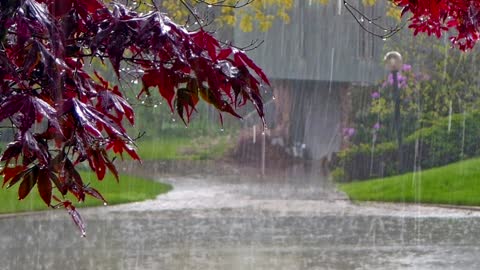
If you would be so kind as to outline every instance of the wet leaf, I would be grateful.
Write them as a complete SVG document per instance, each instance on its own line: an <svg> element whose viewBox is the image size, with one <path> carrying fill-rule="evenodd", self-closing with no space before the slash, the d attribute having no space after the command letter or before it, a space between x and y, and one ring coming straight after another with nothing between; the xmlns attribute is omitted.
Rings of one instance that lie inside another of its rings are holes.
<svg viewBox="0 0 480 270"><path fill-rule="evenodd" d="M68 189L66 185L61 181L59 177L53 173L50 173L50 178L57 188L62 195L66 195L68 191Z"/></svg>
<svg viewBox="0 0 480 270"><path fill-rule="evenodd" d="M7 161L6 164L8 164L8 161L12 159L13 158L17 159L20 154L23 146L21 142L19 141L15 141L8 144L0 159L2 161Z"/></svg>
<svg viewBox="0 0 480 270"><path fill-rule="evenodd" d="M173 112L173 103L175 95L175 91L174 78L169 75L169 71L163 68L157 70L150 70L146 71L142 78L143 85L146 90L150 87L158 87L159 91L161 95L168 103Z"/></svg>
<svg viewBox="0 0 480 270"><path fill-rule="evenodd" d="M19 166L11 167L6 167L2 170L1 174L3 175L3 183L2 187L3 187L7 184L11 185L8 183L11 181L13 181L15 183L19 181L17 180L20 180L24 173L26 168L22 165L17 165Z"/></svg>
<svg viewBox="0 0 480 270"><path fill-rule="evenodd" d="M37 181L39 173L39 167L35 166L23 175L23 180L20 185L18 191L18 199L21 200L25 198L30 192L31 190L35 185Z"/></svg>
<svg viewBox="0 0 480 270"><path fill-rule="evenodd" d="M270 85L270 83L267 77L264 73L261 68L256 65L245 53L238 51L234 54L234 58L237 65L241 66L245 64L250 68L254 70L257 75L259 75L262 80L269 85Z"/></svg>
<svg viewBox="0 0 480 270"><path fill-rule="evenodd" d="M104 198L96 189L89 187L84 187L84 189L85 193L100 200L104 202L104 204L107 204L107 202Z"/></svg>
<svg viewBox="0 0 480 270"><path fill-rule="evenodd" d="M67 201L62 202L62 203L70 216L72 219L72 220L77 227L80 231L82 236L85 236L86 234L86 225L81 216L74 206L73 206L71 202L67 200Z"/></svg>
<svg viewBox="0 0 480 270"><path fill-rule="evenodd" d="M39 191L40 196L47 206L50 206L51 202L52 194L52 183L50 179L51 177L51 173L47 170L49 169L41 169L39 173L37 183L38 193Z"/></svg>

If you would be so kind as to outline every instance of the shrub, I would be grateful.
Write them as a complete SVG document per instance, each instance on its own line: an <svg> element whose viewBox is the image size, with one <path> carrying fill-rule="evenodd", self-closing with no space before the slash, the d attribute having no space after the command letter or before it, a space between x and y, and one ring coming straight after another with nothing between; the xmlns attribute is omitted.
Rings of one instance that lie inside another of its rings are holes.
<svg viewBox="0 0 480 270"><path fill-rule="evenodd" d="M372 146L372 144L365 144L353 145L349 148L338 153L338 157L334 164L336 179L343 182L388 176L398 174L402 172L413 171L415 167L424 169L439 166L458 161L462 159L474 157L480 154L480 143L478 139L480 136L480 112L476 111L472 113L451 115L451 122L448 118L443 118L433 122L431 126L420 129L404 139L403 148L403 163L399 171L397 164L398 157L397 146L395 142L387 142ZM343 169L343 173L338 171Z"/></svg>

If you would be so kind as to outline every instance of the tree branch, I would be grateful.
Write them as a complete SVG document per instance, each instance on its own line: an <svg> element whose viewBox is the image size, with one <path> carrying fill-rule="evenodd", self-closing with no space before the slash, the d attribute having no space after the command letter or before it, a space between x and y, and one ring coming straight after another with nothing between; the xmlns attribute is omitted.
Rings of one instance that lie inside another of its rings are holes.
<svg viewBox="0 0 480 270"><path fill-rule="evenodd" d="M376 22L382 18L381 16L372 18L372 17L367 16L361 11L359 9L352 5L347 1L343 0L344 5L347 10L363 30L372 35L380 38L384 40L390 38L400 31L404 27L406 23L398 24L393 27L386 27ZM381 34L373 30L367 29L369 28L365 26L365 22L376 27Z"/></svg>

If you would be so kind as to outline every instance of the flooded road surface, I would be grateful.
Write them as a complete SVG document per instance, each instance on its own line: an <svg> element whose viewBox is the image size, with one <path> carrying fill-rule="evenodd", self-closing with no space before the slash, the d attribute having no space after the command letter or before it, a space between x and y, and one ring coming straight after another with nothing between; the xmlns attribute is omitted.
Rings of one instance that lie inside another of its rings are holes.
<svg viewBox="0 0 480 270"><path fill-rule="evenodd" d="M320 171L303 165L279 172L271 171L267 177L256 176L256 170L232 167L225 164L191 164L175 165L156 163L145 163L141 169L137 164L123 167L125 171L152 177L174 184L175 190L152 201L124 205L80 210L87 221L87 238L81 238L64 211L54 211L22 216L0 218L1 243L0 252L1 269L211 269L283 269L287 270L302 269L477 269L480 264L480 212L413 205L367 204L356 205L348 201Z"/></svg>

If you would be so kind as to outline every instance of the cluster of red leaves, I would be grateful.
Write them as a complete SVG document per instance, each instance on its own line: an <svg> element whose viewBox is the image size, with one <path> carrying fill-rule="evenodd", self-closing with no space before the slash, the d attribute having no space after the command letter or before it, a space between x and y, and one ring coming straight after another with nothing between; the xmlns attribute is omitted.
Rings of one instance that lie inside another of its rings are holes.
<svg viewBox="0 0 480 270"><path fill-rule="evenodd" d="M480 1L476 0L392 0L396 5L403 8L402 14L411 13L410 24L410 28L414 29L414 34L425 33L439 37L445 32L455 29L457 33L449 38L455 46L462 50L472 49L480 37L479 33L480 21Z"/></svg>
<svg viewBox="0 0 480 270"><path fill-rule="evenodd" d="M10 1L0 1L0 121L10 120L15 132L15 139L7 146L0 159L4 166L0 173L3 177L3 185L12 186L20 182L18 191L19 199L25 198L35 185L45 203L50 207L53 198L66 208L80 229L85 231L83 222L71 202L51 194L55 187L63 197L70 192L80 201L84 200L86 194L104 200L98 191L84 184L77 170L77 165L86 162L101 181L108 170L118 179L117 170L108 154L109 150L121 155L124 151L134 159L139 159L132 140L125 131L124 122L134 124L134 111L116 85L112 85L96 72L87 72L87 64L94 58L109 60L118 78L122 76L120 68L123 63L136 67L144 88L139 95L150 95L151 88L158 88L159 93L186 123L201 98L221 111L237 116L234 109L250 101L263 119L263 110L260 89L262 83L268 84L268 80L260 69L241 51L229 46L223 46L209 33L203 30L190 32L174 23L162 13L156 12L140 15L119 4L112 4L109 9L99 0L32 0Z"/></svg>

